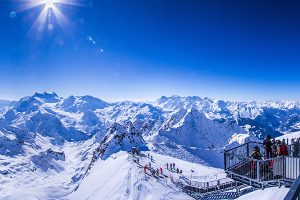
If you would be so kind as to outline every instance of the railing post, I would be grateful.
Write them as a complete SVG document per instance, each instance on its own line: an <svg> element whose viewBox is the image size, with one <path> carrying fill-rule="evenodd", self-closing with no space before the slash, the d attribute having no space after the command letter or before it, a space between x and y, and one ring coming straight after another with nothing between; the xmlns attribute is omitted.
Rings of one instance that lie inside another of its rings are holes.
<svg viewBox="0 0 300 200"><path fill-rule="evenodd" d="M260 181L260 169L259 162L257 159L256 163L257 167L256 165L257 175L257 180Z"/></svg>
<svg viewBox="0 0 300 200"><path fill-rule="evenodd" d="M226 172L227 168L227 161L226 150L224 150L224 169Z"/></svg>
<svg viewBox="0 0 300 200"><path fill-rule="evenodd" d="M246 148L247 153L247 157L251 156L250 155L249 150L249 141L247 144L247 148L246 146L247 150Z"/></svg>
<svg viewBox="0 0 300 200"><path fill-rule="evenodd" d="M287 179L286 178L286 160L284 155L282 158L283 172L283 180Z"/></svg>

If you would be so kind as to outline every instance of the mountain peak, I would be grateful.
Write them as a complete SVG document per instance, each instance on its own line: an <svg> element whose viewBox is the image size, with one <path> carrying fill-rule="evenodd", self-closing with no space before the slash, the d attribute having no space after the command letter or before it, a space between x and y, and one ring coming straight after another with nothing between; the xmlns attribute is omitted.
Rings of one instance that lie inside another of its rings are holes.
<svg viewBox="0 0 300 200"><path fill-rule="evenodd" d="M54 92L49 92L46 91L42 92L36 92L32 97L38 100L49 103L55 103L59 101L60 101L60 99L56 93Z"/></svg>
<svg viewBox="0 0 300 200"><path fill-rule="evenodd" d="M138 147L141 149L147 150L146 144L142 136L142 134L135 130L131 122L123 126L120 124L116 122L109 128L107 133L103 140L101 142L99 147L102 159L107 159L110 155L118 152L122 150L125 151L130 151L132 147Z"/></svg>

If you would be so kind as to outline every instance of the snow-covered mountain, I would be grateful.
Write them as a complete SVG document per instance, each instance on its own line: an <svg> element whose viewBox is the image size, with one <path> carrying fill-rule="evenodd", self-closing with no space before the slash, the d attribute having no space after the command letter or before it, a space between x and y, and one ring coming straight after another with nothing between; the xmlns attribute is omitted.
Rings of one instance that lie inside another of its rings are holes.
<svg viewBox="0 0 300 200"><path fill-rule="evenodd" d="M193 162L203 163L214 166L223 167L220 151L232 140L232 136L236 134L243 134L252 137L245 130L235 124L228 122L221 123L208 119L205 115L194 108L190 109L181 109L170 116L162 125L161 129L156 133L152 135L150 140L154 146L152 150L175 157Z"/></svg>
<svg viewBox="0 0 300 200"><path fill-rule="evenodd" d="M162 154L170 160L175 158L204 166L222 167L222 149L231 146L237 145L250 140L258 140L268 134L279 136L289 132L300 131L300 111L299 102L284 101L280 102L233 102L196 97L162 97L153 103L133 102L128 101L113 103L108 103L100 99L90 96L72 96L65 98L60 97L55 93L43 92L22 98L18 101L0 101L0 198L15 199L14 192L15 187L19 191L18 195L22 194L29 195L30 199L68 199L69 194L74 191L90 177L90 173L97 173L92 167L105 163L120 152L128 151L133 147L138 147L149 152ZM169 194L173 186L168 184L168 190L161 191L161 195ZM122 153L126 166L131 167L126 156ZM27 191L27 187L37 188L39 189ZM142 188L147 186L138 181ZM135 173L139 173L137 167ZM96 154L100 155L95 159Z"/></svg>
<svg viewBox="0 0 300 200"><path fill-rule="evenodd" d="M141 133L135 129L135 128L131 122L129 122L124 126L123 126L117 123L114 123L109 129L107 133L102 140L98 149L99 152L102 159L105 159L109 157L109 156L122 150L128 152L129 150L130 152L133 147L137 147L142 150L147 150L146 143L143 138Z"/></svg>
<svg viewBox="0 0 300 200"><path fill-rule="evenodd" d="M221 122L229 121L242 127L249 132L252 132L261 139L270 134L274 137L287 133L299 131L300 127L300 102L292 101L264 102L260 101L244 102L235 102L219 100L215 100L205 97L206 98L194 97L188 97L173 96L169 97L162 97L153 103L155 105L167 111L178 110L183 108L188 109L193 108L197 109L210 119Z"/></svg>

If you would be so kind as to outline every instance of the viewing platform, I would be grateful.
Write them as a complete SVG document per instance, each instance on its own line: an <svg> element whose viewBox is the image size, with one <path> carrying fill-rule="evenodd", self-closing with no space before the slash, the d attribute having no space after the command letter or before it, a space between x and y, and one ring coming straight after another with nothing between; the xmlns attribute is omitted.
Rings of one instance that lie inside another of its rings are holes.
<svg viewBox="0 0 300 200"><path fill-rule="evenodd" d="M250 157L251 152L255 146L258 146L262 155L265 155L265 151L262 143L253 142L249 142L244 144L228 150L224 150L224 168L229 177L236 181L255 187L259 188L263 188L271 186L280 186L284 185L290 188L300 174L300 157L296 156L291 150L293 148L290 144L288 147L289 151L289 156L283 156L267 159L263 156L262 159L254 159Z"/></svg>

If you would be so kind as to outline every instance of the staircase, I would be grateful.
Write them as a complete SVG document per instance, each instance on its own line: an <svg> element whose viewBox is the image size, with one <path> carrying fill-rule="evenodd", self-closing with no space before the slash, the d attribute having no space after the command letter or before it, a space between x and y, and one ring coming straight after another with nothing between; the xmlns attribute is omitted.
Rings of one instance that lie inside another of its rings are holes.
<svg viewBox="0 0 300 200"><path fill-rule="evenodd" d="M241 189L246 187L246 185L228 178L222 179L217 180L205 183L201 182L191 181L187 181L187 178L184 177L184 182L180 182L180 185L178 182L177 186L180 186L183 192L184 192L195 199L233 199L239 196L240 192Z"/></svg>
<svg viewBox="0 0 300 200"><path fill-rule="evenodd" d="M184 187L183 191L187 194L195 199L200 200L219 199L235 199L244 194L246 194L255 190L257 188L249 187L246 185L236 182L233 184L227 185L222 188L216 188L212 190L204 191L203 189L203 192L199 192L199 190L197 190L190 188Z"/></svg>

